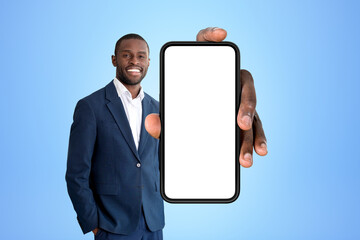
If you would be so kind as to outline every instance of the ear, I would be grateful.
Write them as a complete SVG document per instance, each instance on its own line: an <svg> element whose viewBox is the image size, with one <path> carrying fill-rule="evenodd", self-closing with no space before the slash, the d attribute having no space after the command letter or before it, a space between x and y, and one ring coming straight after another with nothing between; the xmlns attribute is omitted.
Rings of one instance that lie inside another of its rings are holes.
<svg viewBox="0 0 360 240"><path fill-rule="evenodd" d="M116 67L117 65L116 57L113 55L112 54L111 58L113 66Z"/></svg>
<svg viewBox="0 0 360 240"><path fill-rule="evenodd" d="M148 68L150 64L150 57L148 60Z"/></svg>

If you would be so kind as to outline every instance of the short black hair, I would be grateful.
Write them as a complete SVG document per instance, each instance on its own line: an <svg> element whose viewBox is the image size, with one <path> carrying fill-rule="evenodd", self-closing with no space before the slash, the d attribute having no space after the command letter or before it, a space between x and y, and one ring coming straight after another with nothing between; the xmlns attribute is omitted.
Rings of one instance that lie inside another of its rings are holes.
<svg viewBox="0 0 360 240"><path fill-rule="evenodd" d="M123 40L134 39L143 40L146 44L148 49L149 55L150 53L149 46L145 39L139 35L134 33L129 33L131 34L127 34L121 37L116 43L114 53L116 57L117 48L118 49L120 45Z"/></svg>

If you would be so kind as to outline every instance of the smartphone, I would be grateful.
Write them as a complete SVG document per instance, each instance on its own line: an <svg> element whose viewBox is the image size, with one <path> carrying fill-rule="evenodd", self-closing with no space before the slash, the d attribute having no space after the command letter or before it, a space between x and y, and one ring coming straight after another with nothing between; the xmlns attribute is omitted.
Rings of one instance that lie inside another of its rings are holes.
<svg viewBox="0 0 360 240"><path fill-rule="evenodd" d="M161 195L165 201L172 203L229 203L236 200L240 192L240 167L239 163L240 145L240 131L236 120L240 102L241 90L240 67L240 53L238 47L233 42L168 42L161 48L160 55L160 115L161 121L160 150L160 187Z"/></svg>

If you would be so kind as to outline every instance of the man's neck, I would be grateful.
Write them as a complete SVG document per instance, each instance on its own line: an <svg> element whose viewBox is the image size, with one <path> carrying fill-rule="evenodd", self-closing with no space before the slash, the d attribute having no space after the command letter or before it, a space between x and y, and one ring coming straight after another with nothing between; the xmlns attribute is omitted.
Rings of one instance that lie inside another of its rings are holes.
<svg viewBox="0 0 360 240"><path fill-rule="evenodd" d="M132 95L132 99L136 98L138 95L140 91L141 87L140 83L135 85L129 85L122 83L128 90L131 94Z"/></svg>

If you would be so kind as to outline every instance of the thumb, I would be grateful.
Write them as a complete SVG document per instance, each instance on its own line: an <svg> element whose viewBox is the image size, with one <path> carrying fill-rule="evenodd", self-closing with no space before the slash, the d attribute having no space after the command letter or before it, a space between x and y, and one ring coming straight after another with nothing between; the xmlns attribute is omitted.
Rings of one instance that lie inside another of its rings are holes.
<svg viewBox="0 0 360 240"><path fill-rule="evenodd" d="M208 27L208 28L201 30L197 35L196 40L199 41L220 42L222 41L226 38L227 34L226 30L221 28L213 27Z"/></svg>
<svg viewBox="0 0 360 240"><path fill-rule="evenodd" d="M157 139L159 139L161 130L161 123L160 119L159 114L158 114L153 113L146 116L144 126L145 124L145 128L149 134L153 137Z"/></svg>

